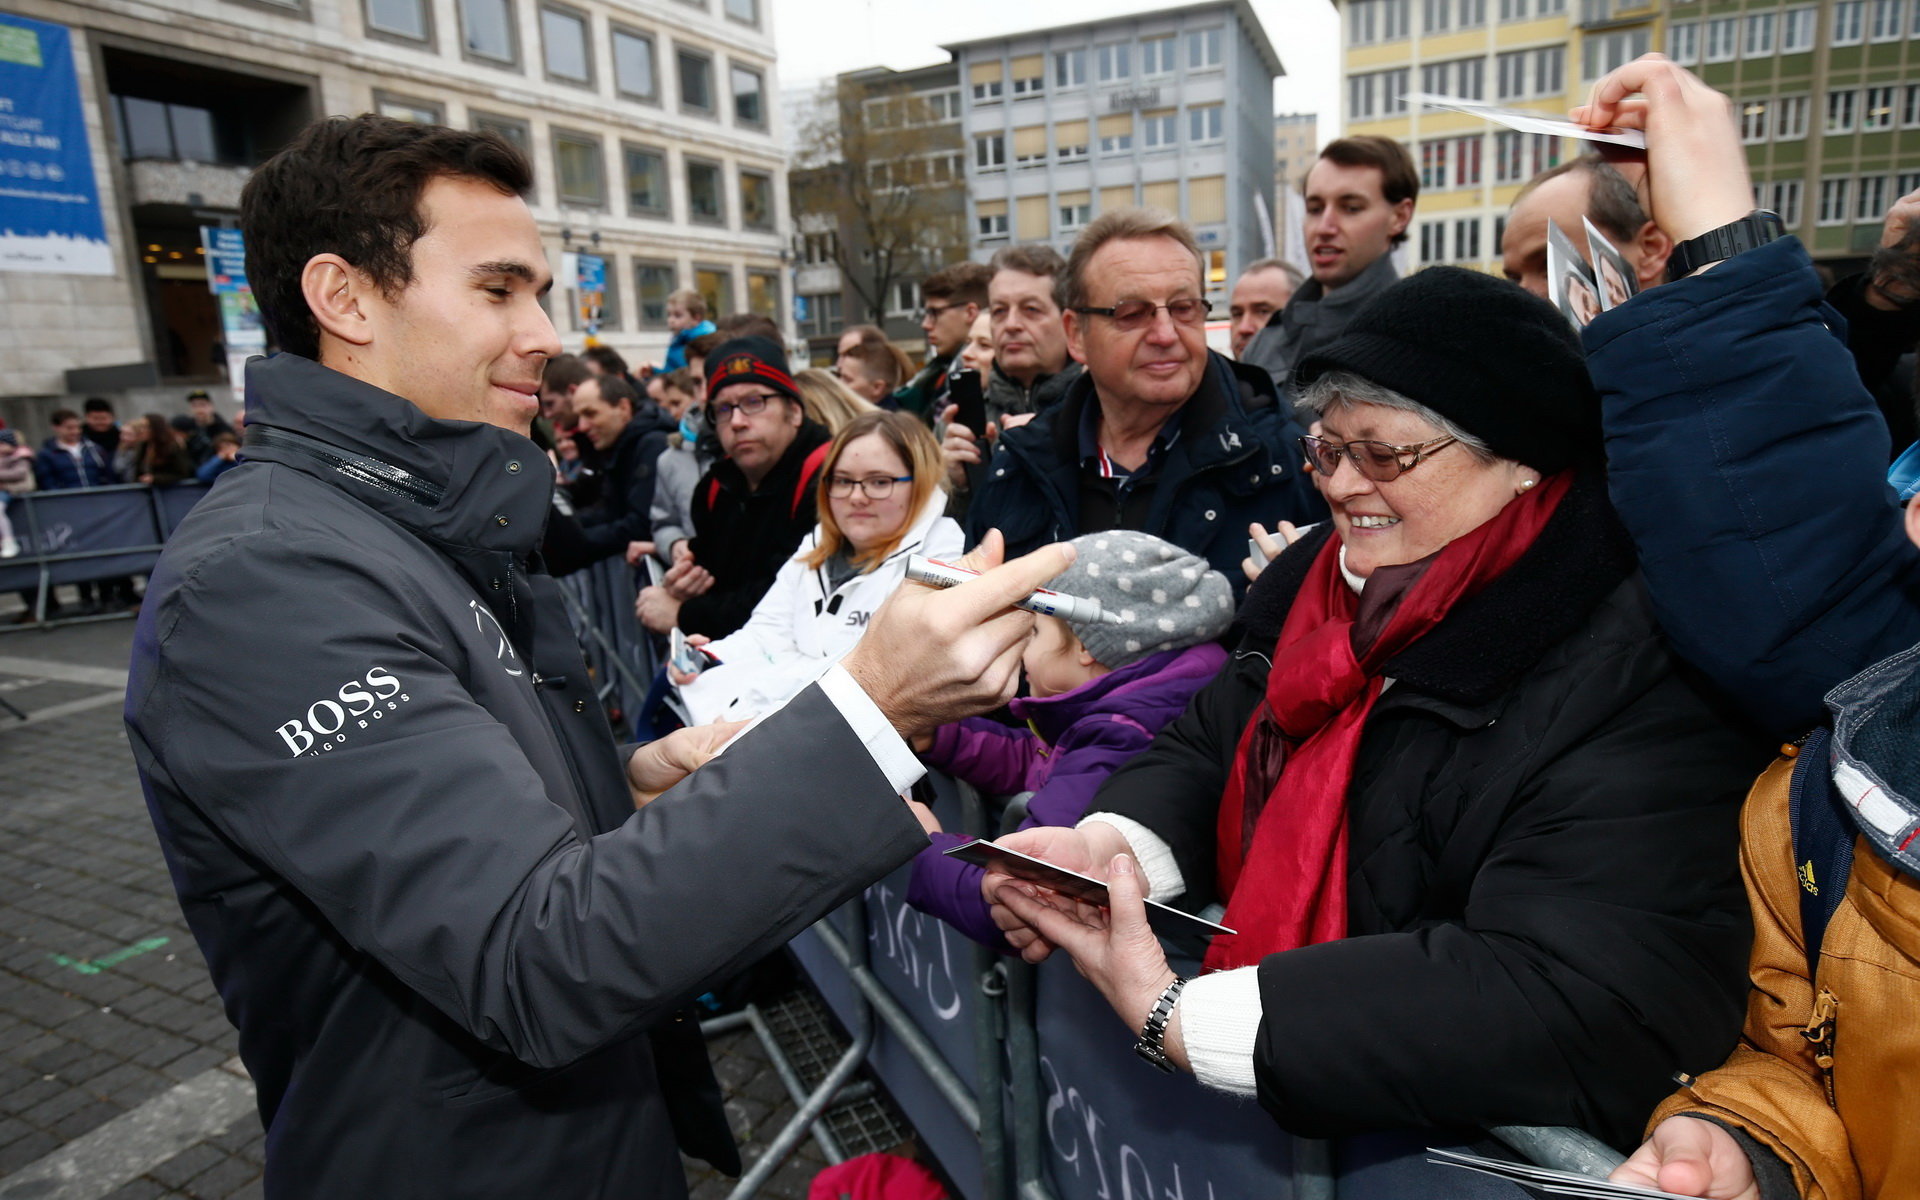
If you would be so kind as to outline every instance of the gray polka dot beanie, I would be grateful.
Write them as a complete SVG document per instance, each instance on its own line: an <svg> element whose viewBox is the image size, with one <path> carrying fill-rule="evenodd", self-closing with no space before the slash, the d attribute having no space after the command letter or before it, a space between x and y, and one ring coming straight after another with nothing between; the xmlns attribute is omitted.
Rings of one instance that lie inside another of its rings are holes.
<svg viewBox="0 0 1920 1200"><path fill-rule="evenodd" d="M1072 623L1072 630L1099 663L1114 670L1164 650L1185 648L1218 637L1228 626L1233 615L1231 589L1225 577L1201 559L1157 537L1140 532L1117 530L1080 536L1072 541L1078 556L1070 568L1046 586L1056 591L1097 600L1105 612L1119 615L1124 623Z"/></svg>

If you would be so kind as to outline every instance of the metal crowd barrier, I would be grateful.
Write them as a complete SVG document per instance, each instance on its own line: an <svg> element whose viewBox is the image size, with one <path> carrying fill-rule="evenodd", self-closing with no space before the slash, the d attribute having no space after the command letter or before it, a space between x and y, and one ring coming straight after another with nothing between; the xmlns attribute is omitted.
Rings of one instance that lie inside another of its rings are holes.
<svg viewBox="0 0 1920 1200"><path fill-rule="evenodd" d="M30 592L36 627L46 628L78 621L103 619L120 613L47 618L47 602L54 586L99 581L151 571L167 538L208 489L197 482L162 487L139 484L32 492L11 496L6 511L22 550L21 555L0 561L0 591Z"/></svg>
<svg viewBox="0 0 1920 1200"><path fill-rule="evenodd" d="M629 729L641 709L661 662L655 639L638 621L633 611L638 589L632 569L617 555L557 580L604 706L618 710Z"/></svg>

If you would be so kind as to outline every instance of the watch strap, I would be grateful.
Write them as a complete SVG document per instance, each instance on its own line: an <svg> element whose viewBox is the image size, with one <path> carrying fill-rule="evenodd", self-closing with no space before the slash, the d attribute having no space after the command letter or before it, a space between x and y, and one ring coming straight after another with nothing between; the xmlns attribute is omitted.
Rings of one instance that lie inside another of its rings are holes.
<svg viewBox="0 0 1920 1200"><path fill-rule="evenodd" d="M1787 232L1783 221L1775 212L1756 209L1744 217L1677 244L1668 260L1668 278L1670 282L1686 277L1706 265L1726 259L1784 237Z"/></svg>
<svg viewBox="0 0 1920 1200"><path fill-rule="evenodd" d="M1133 1048L1139 1056L1163 1072L1172 1073L1175 1067L1164 1051L1164 1036L1174 1008L1188 980L1177 975L1163 991L1155 1003Z"/></svg>

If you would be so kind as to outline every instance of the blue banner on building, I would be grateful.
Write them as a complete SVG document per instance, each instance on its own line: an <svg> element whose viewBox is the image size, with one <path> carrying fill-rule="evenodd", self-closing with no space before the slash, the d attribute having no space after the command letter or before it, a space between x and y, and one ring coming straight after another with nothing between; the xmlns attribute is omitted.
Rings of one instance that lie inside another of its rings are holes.
<svg viewBox="0 0 1920 1200"><path fill-rule="evenodd" d="M73 59L68 28L0 12L0 270L46 273L112 275L116 269L106 236Z"/></svg>

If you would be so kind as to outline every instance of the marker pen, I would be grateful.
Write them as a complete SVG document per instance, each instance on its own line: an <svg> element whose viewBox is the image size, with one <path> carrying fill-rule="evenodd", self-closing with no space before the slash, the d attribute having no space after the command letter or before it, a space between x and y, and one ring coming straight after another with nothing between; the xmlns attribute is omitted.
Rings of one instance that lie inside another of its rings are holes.
<svg viewBox="0 0 1920 1200"><path fill-rule="evenodd" d="M1126 623L1118 614L1105 612L1098 600L1059 593L1046 589L1037 589L1026 598L1014 602L1014 606L1037 614L1057 617L1068 622L1120 624ZM978 572L917 555L909 555L905 575L908 580L939 588L950 588L978 576Z"/></svg>

